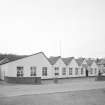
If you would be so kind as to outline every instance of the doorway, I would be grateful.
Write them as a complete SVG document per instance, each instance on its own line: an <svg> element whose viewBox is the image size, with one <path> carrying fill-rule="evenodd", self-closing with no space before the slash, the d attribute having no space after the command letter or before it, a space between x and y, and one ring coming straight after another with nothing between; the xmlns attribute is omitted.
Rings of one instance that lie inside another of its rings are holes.
<svg viewBox="0 0 105 105"><path fill-rule="evenodd" d="M86 68L86 77L88 77L88 70Z"/></svg>

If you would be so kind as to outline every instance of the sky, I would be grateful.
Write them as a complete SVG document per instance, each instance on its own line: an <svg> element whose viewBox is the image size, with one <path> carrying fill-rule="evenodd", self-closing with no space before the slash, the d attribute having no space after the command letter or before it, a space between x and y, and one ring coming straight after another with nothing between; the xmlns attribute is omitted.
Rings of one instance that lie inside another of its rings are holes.
<svg viewBox="0 0 105 105"><path fill-rule="evenodd" d="M48 57L51 56L57 56L68 57L72 56L77 57L93 57L91 58L100 57L105 57L105 0L0 0L0 53L10 53L24 55L28 55L43 51Z"/></svg>

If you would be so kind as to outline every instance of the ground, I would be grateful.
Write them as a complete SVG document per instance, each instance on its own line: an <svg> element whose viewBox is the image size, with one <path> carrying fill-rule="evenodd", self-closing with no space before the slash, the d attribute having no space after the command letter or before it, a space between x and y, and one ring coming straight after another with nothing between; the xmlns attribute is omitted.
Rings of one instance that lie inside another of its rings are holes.
<svg viewBox="0 0 105 105"><path fill-rule="evenodd" d="M0 83L0 105L105 105L105 81L94 81L89 79L89 80L68 81L64 83L58 82L60 83L54 84L55 83L49 84L45 84L47 83L40 85L32 85L20 84L12 84L1 82Z"/></svg>
<svg viewBox="0 0 105 105"><path fill-rule="evenodd" d="M105 105L105 89L93 89L95 90L91 90L77 91L70 92L54 93L48 94L32 95L25 95L21 96L7 97L1 97L0 100L0 105Z"/></svg>

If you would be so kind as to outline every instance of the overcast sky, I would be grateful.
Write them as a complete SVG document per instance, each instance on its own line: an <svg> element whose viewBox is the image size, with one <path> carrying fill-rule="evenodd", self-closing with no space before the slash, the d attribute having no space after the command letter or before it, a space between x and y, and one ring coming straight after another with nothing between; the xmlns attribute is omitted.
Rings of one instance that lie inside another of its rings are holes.
<svg viewBox="0 0 105 105"><path fill-rule="evenodd" d="M84 57L105 57L105 0L0 0L0 53L4 53L25 54L33 54L42 51L48 56L55 56L62 55L63 57L72 56L79 57L83 56ZM61 52L60 50L61 47Z"/></svg>

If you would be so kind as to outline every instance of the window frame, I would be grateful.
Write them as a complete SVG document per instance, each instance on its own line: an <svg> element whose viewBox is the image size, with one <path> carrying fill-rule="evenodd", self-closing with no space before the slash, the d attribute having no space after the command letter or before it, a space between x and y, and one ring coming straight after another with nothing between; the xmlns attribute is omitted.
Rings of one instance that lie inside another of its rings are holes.
<svg viewBox="0 0 105 105"><path fill-rule="evenodd" d="M48 68L46 67L42 67L42 76L47 76L48 74L48 70L47 72Z"/></svg>
<svg viewBox="0 0 105 105"><path fill-rule="evenodd" d="M85 74L84 73L84 68L81 68L81 75Z"/></svg>
<svg viewBox="0 0 105 105"><path fill-rule="evenodd" d="M69 70L69 75L73 75L73 68L70 67Z"/></svg>
<svg viewBox="0 0 105 105"><path fill-rule="evenodd" d="M17 66L17 77L23 77L24 75L24 67L22 66Z"/></svg>
<svg viewBox="0 0 105 105"><path fill-rule="evenodd" d="M66 67L63 67L62 70L62 75L66 75Z"/></svg>
<svg viewBox="0 0 105 105"><path fill-rule="evenodd" d="M58 75L59 75L59 67L54 67L55 72L55 76Z"/></svg>
<svg viewBox="0 0 105 105"><path fill-rule="evenodd" d="M90 74L93 74L93 68L90 68Z"/></svg>
<svg viewBox="0 0 105 105"><path fill-rule="evenodd" d="M97 68L94 69L95 74L97 74Z"/></svg>
<svg viewBox="0 0 105 105"><path fill-rule="evenodd" d="M30 69L30 76L36 76L36 68L37 70L36 66L31 66Z"/></svg>
<svg viewBox="0 0 105 105"><path fill-rule="evenodd" d="M78 75L79 73L79 68L75 68L75 75Z"/></svg>

